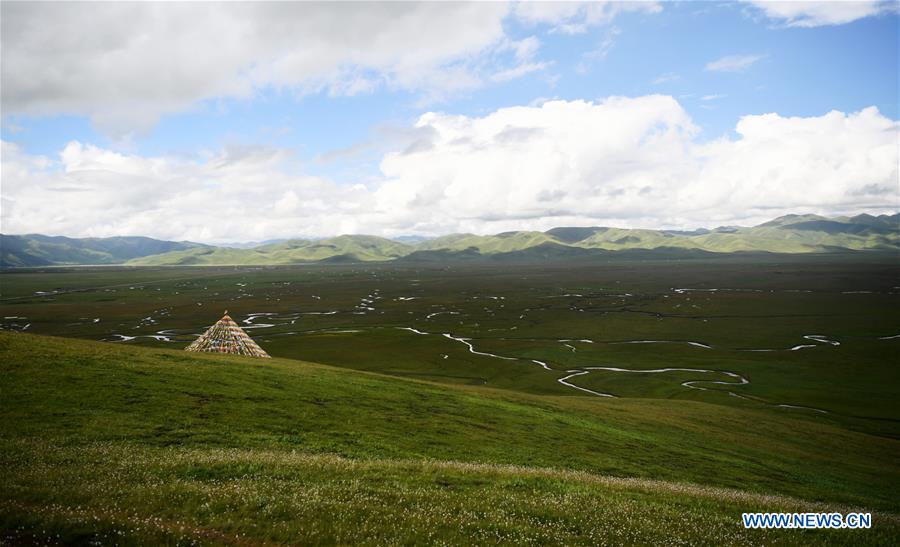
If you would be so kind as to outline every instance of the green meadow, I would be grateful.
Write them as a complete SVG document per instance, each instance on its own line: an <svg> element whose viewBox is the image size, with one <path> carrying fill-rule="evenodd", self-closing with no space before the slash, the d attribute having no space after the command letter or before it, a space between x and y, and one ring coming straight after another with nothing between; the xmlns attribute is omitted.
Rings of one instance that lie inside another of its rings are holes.
<svg viewBox="0 0 900 547"><path fill-rule="evenodd" d="M511 262L352 264L253 267L49 268L0 273L2 393L0 527L6 543L330 543L761 544L893 544L900 535L900 406L896 401L900 339L900 270L894 254L845 253L818 255L730 255L713 258L591 257L560 262ZM867 510L876 514L871 531L744 531L739 514L750 511ZM226 310L274 359L200 355L180 351Z"/></svg>

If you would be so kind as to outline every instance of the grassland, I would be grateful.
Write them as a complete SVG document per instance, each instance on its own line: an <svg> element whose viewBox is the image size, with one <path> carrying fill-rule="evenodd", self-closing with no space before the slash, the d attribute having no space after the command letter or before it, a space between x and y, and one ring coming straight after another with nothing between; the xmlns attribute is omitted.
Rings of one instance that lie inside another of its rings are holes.
<svg viewBox="0 0 900 547"><path fill-rule="evenodd" d="M897 535L898 441L768 412L679 401L625 399L601 401L577 396L548 396L399 379L290 360L252 360L8 333L0 335L3 369L2 446L2 520L5 536L14 541L71 541L252 543L261 541L319 543L347 542L400 543L484 541L603 544L681 542L714 544L789 541L888 543ZM749 510L845 510L852 506L874 508L878 514L873 532L765 533L740 529L739 513Z"/></svg>
<svg viewBox="0 0 900 547"><path fill-rule="evenodd" d="M201 542L448 542L641 543L893 543L897 537L900 435L897 395L900 319L896 255L765 255L689 260L631 258L570 260L564 263L336 265L246 268L53 268L0 274L0 314L6 333L0 339L4 481L3 530L18 540L122 538L123 543L196 539ZM739 512L752 508L814 507L866 507L879 512L876 529L866 533L755 533L739 529ZM178 350L227 309L275 359L263 361L187 354ZM682 368L671 372L615 372L591 367L618 367L633 371ZM599 397L571 386L618 396Z"/></svg>
<svg viewBox="0 0 900 547"><path fill-rule="evenodd" d="M558 382L568 371L600 366L650 370L673 366L714 371L736 373L750 382L736 386L697 384L709 390L687 389L681 382L714 378L713 373L634 375L593 372L570 380L581 387L623 396L693 400L731 406L767 407L776 412L793 412L779 403L829 411L816 419L900 437L896 399L898 339L884 339L900 333L898 269L894 255L883 255L751 256L688 260L625 259L568 261L564 263L428 265L347 265L252 268L112 268L32 271L2 274L2 327L36 333L159 347L183 347L227 309L270 354L399 376L552 395L591 396ZM804 338L819 335L840 345Z"/></svg>

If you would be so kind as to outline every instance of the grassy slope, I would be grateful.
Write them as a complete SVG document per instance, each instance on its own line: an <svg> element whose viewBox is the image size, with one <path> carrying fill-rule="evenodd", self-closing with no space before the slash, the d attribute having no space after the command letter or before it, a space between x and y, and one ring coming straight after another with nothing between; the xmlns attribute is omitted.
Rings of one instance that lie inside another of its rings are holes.
<svg viewBox="0 0 900 547"><path fill-rule="evenodd" d="M249 263L263 265L275 263L273 259L265 253L259 252L252 249L240 249L221 247L201 247L197 248L154 255L130 260L127 264L134 266L177 265L181 266L198 265L227 264L238 264Z"/></svg>
<svg viewBox="0 0 900 547"><path fill-rule="evenodd" d="M739 528L739 512L751 509L812 509L807 503L653 481L637 483L605 478L604 474L703 484L897 511L900 443L794 417L685 401L614 400L537 396L469 387L449 387L288 360L250 360L0 332L2 453L2 528L21 540L46 529L72 541L98 534L136 542L173 541L181 536L213 542L237 541L239 533L255 540L316 542L482 540L602 543L656 543L671 537L694 543L848 541L889 543L898 536L896 517L880 517L874 532L785 534L749 533ZM543 468L580 470L590 474L558 473ZM483 462L480 467L447 462Z"/></svg>
<svg viewBox="0 0 900 547"><path fill-rule="evenodd" d="M129 265L142 266L165 265L257 264L287 264L318 261L344 256L363 261L380 261L391 260L408 254L413 248L405 244L390 240L373 236L355 236L345 235L328 239L313 241L297 239L279 243L262 246L252 249L215 248L192 249L139 258L128 262Z"/></svg>
<svg viewBox="0 0 900 547"><path fill-rule="evenodd" d="M541 232L532 232L520 231L494 235L486 235L460 234L442 237L415 245L417 250L442 250L459 251L473 247L483 254L491 254L515 251L550 242L557 243L556 239Z"/></svg>
<svg viewBox="0 0 900 547"><path fill-rule="evenodd" d="M336 237L317 241L294 240L262 247L257 250L272 254L275 261L283 263L302 261L312 261L321 260L337 256L351 256L359 260L369 261L378 260L388 260L408 254L412 250L408 245L380 237L359 235L344 235Z"/></svg>

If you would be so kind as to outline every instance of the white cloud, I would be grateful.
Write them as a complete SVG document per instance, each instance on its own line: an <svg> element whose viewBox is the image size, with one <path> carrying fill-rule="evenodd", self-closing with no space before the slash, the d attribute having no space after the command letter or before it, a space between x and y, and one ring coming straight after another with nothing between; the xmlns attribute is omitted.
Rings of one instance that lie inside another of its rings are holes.
<svg viewBox="0 0 900 547"><path fill-rule="evenodd" d="M518 78L530 73L546 69L552 64L544 61L538 63L524 63L509 69L503 70L493 74L491 77L492 80L498 82L503 82Z"/></svg>
<svg viewBox="0 0 900 547"><path fill-rule="evenodd" d="M729 55L710 62L704 67L708 71L735 72L743 71L765 57L762 55Z"/></svg>
<svg viewBox="0 0 900 547"><path fill-rule="evenodd" d="M790 27L813 27L844 24L868 17L877 15L887 12L897 12L897 2L880 0L826 1L813 1L807 0L797 1L745 0L764 13L768 18L776 20Z"/></svg>
<svg viewBox="0 0 900 547"><path fill-rule="evenodd" d="M600 102L548 101L536 106L504 108L479 118L427 112L410 131L416 141L386 154L381 163L382 179L353 187L298 173L288 152L266 148L230 148L206 158L143 157L112 152L88 144L70 143L56 159L26 155L14 144L2 143L3 190L2 225L5 233L38 232L76 236L138 235L217 242L354 233L392 235L413 233L436 234L463 231L490 233L514 229L543 229L564 225L606 225L664 227L686 227L757 223L788 212L831 214L896 211L898 204L898 133L900 125L872 107L853 113L832 112L816 117L785 117L774 114L744 116L736 126L737 137L703 142L688 113L671 96L655 95L634 98L612 97Z"/></svg>
<svg viewBox="0 0 900 547"><path fill-rule="evenodd" d="M230 148L202 160L186 160L169 157L146 157L122 154L75 142L67 144L56 161L26 155L15 145L4 141L2 163L4 173L2 222L4 233L38 232L82 236L147 235L170 239L184 239L215 242L266 239L268 233L290 234L341 232L344 223L365 211L367 193L364 188L341 186L320 178L286 173L285 168L291 158L286 151L258 147Z"/></svg>
<svg viewBox="0 0 900 547"><path fill-rule="evenodd" d="M516 2L515 7L515 15L525 23L536 24L546 24L553 27L553 31L568 34L578 34L586 32L590 27L608 24L621 14L631 12L659 13L662 9L660 2L644 1L598 1L586 2L544 1L542 2Z"/></svg>
<svg viewBox="0 0 900 547"><path fill-rule="evenodd" d="M677 81L681 78L679 74L671 72L662 74L654 79L652 83L655 85L660 85L666 83Z"/></svg>
<svg viewBox="0 0 900 547"><path fill-rule="evenodd" d="M620 29L616 27L611 27L605 34L603 38L594 50L585 53L581 56L586 59L604 59L615 44L616 40L621 33Z"/></svg>
<svg viewBox="0 0 900 547"><path fill-rule="evenodd" d="M516 58L521 61L526 61L532 59L540 47L540 40L534 36L531 36L521 40L516 41L511 44L515 52Z"/></svg>
<svg viewBox="0 0 900 547"><path fill-rule="evenodd" d="M272 87L302 94L323 90L335 94L363 93L382 85L423 93L481 85L482 78L473 59L507 42L502 25L510 7L504 4L452 3L110 3L92 3L4 3L2 23L2 103L4 114L46 114L69 113L89 116L102 131L119 136L151 127L161 115L186 110L201 100L218 97L251 98L259 89ZM533 55L538 45L529 41L519 47L521 54Z"/></svg>
<svg viewBox="0 0 900 547"><path fill-rule="evenodd" d="M613 48L621 31L618 27L612 26L605 31L603 37L594 49L584 52L581 56L581 60L575 67L576 72L580 74L585 74L589 72L592 64L596 61L605 59Z"/></svg>
<svg viewBox="0 0 900 547"><path fill-rule="evenodd" d="M720 94L709 94L701 97L702 102L703 101L714 101L723 98L724 98L728 95Z"/></svg>
<svg viewBox="0 0 900 547"><path fill-rule="evenodd" d="M529 23L598 25L608 23L618 14L630 11L659 11L655 3L519 4L514 7L503 2L223 2L136 2L122 3L10 2L3 5L0 75L3 83L2 104L4 115L53 115L63 113L89 117L98 129L119 140L152 128L161 116L194 108L204 100L219 98L251 99L262 90L273 89L300 95L325 91L332 95L355 95L383 88L409 91L418 95L424 105L494 82L504 81L540 68L538 38L512 39L503 28L509 17L526 17Z"/></svg>

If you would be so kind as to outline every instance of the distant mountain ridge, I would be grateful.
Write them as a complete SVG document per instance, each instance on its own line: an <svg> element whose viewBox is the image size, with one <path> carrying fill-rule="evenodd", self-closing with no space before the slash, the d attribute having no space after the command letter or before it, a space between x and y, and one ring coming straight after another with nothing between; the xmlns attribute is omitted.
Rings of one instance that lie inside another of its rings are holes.
<svg viewBox="0 0 900 547"><path fill-rule="evenodd" d="M100 238L72 238L61 236L47 236L38 234L18 235L0 235L0 268L55 265L120 264L132 259L153 255L159 255L199 247L198 243L165 241L146 237L136 236Z"/></svg>
<svg viewBox="0 0 900 547"><path fill-rule="evenodd" d="M411 237L393 239L364 235L345 235L319 240L293 239L247 248L164 241L137 237L79 239L36 235L0 236L0 267L12 267L81 264L123 264L139 266L170 265L271 265L318 262L401 261L407 262L472 260L482 258L501 260L529 259L542 260L624 251L668 255L702 256L709 253L756 252L794 253L878 250L900 251L900 213L890 215L868 215L830 218L813 215L786 215L753 227L727 226L689 231L636 229L605 227L559 227L545 231L514 231L491 235L453 234L430 239Z"/></svg>

